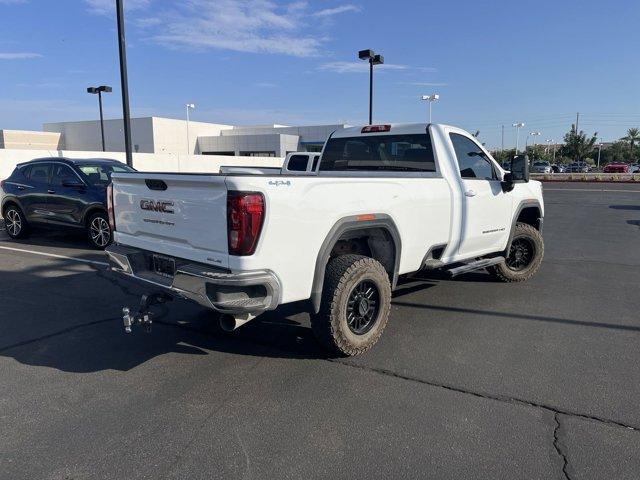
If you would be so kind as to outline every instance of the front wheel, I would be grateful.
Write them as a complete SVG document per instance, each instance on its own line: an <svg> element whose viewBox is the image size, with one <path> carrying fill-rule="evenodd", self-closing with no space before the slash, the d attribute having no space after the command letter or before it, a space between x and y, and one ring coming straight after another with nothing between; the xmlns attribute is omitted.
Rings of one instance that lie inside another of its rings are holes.
<svg viewBox="0 0 640 480"><path fill-rule="evenodd" d="M323 346L332 352L347 356L357 355L371 348L379 339L387 323L391 304L391 287L388 274L380 262L368 257L350 254L336 257L330 260L326 269L320 312L311 318L312 329L316 337Z"/></svg>
<svg viewBox="0 0 640 480"><path fill-rule="evenodd" d="M87 233L89 244L96 249L103 249L111 243L113 234L110 227L107 215L102 212L97 212L91 215L87 223Z"/></svg>
<svg viewBox="0 0 640 480"><path fill-rule="evenodd" d="M12 204L7 207L4 212L4 216L5 228L9 236L14 239L24 238L28 234L29 226L25 217L20 208Z"/></svg>
<svg viewBox="0 0 640 480"><path fill-rule="evenodd" d="M489 268L490 273L503 282L521 282L529 279L538 271L544 255L544 245L542 236L539 231L530 225L522 223L517 223L508 254L504 262L495 266Z"/></svg>

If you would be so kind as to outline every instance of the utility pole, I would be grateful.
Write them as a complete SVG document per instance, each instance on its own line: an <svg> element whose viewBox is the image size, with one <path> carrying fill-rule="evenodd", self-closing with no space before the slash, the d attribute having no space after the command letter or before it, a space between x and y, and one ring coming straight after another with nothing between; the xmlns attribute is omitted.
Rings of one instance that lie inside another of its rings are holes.
<svg viewBox="0 0 640 480"><path fill-rule="evenodd" d="M504 125L502 125L501 128L502 132L501 133L501 152L504 151Z"/></svg>
<svg viewBox="0 0 640 480"><path fill-rule="evenodd" d="M129 104L128 83L126 53L126 48L124 22L123 0L116 0L117 21L119 50L120 70L122 98L123 112L124 134L126 161L127 165L133 167L131 144L130 117Z"/></svg>
<svg viewBox="0 0 640 480"><path fill-rule="evenodd" d="M575 131L576 135L578 134L579 130L579 113L580 112L576 113L576 118Z"/></svg>

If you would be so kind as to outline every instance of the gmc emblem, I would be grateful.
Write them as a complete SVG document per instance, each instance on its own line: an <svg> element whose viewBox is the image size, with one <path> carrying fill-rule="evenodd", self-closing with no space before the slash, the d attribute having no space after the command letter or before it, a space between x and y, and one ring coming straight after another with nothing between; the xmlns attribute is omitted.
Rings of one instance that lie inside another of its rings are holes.
<svg viewBox="0 0 640 480"><path fill-rule="evenodd" d="M140 202L140 208L143 210L154 211L164 213L169 213L173 215L174 211L172 208L175 202L169 201L157 201L145 199L141 199Z"/></svg>

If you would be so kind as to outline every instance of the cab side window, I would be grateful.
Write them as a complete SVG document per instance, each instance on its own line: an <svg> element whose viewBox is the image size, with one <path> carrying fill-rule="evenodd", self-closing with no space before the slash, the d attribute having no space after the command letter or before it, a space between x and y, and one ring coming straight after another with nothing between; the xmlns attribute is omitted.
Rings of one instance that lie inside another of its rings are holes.
<svg viewBox="0 0 640 480"><path fill-rule="evenodd" d="M490 160L479 146L469 138L459 134L451 133L450 136L458 162L461 177L465 179L497 180L497 176Z"/></svg>

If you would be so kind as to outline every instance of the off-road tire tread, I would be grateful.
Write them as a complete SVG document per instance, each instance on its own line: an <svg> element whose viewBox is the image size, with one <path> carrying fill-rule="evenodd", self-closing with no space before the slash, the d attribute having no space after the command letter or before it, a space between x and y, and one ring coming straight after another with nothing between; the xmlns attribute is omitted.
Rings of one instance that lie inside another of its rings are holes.
<svg viewBox="0 0 640 480"><path fill-rule="evenodd" d="M317 339L321 345L331 352L342 356L353 356L358 355L370 349L378 341L386 326L390 310L391 300L391 287L387 272L379 262L372 258L360 255L346 254L331 259L328 263L326 268L320 310L318 314L312 315L311 320L312 329ZM356 270L368 270L380 275L380 279L384 278L379 292L381 301L385 306L378 324L374 328L376 329L375 333L367 343L361 346L354 346L343 333L339 327L340 317L332 314L339 307L338 302L346 287L347 278Z"/></svg>
<svg viewBox="0 0 640 480"><path fill-rule="evenodd" d="M529 279L538 272L544 253L544 244L542 236L538 230L529 224L521 223L517 223L515 228L514 237L522 235L524 233L533 239L536 244L536 257L533 262L535 266L526 270L524 274L511 270L507 267L505 262L488 268L489 271L494 277L503 282L510 283L523 282Z"/></svg>

